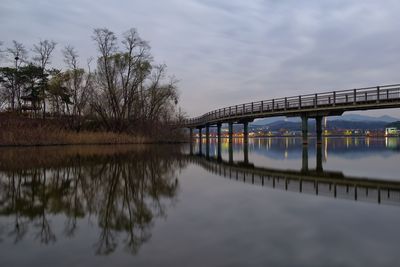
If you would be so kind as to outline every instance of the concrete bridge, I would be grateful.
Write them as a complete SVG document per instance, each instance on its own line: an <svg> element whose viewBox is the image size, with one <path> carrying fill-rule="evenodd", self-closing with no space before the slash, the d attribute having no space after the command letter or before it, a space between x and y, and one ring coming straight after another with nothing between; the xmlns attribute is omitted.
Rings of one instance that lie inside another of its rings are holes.
<svg viewBox="0 0 400 267"><path fill-rule="evenodd" d="M244 128L244 142L248 142L248 124L255 119L260 118L283 116L292 117L297 116L302 118L302 129L303 143L307 145L308 139L308 118L315 118L316 124L317 143L321 143L322 137L322 119L326 116L334 116L341 115L347 111L368 110L379 109L396 108L400 107L400 84L354 89L303 95L273 99L241 104L227 107L211 111L199 117L187 119L182 126L190 129L191 140L193 137L193 130L198 128L200 140L202 136L202 129L205 129L205 133L207 141L209 140L209 127L217 127L217 135L219 140L221 137L221 128L223 123L228 123L229 127L229 141L232 141L234 123L243 124Z"/></svg>
<svg viewBox="0 0 400 267"><path fill-rule="evenodd" d="M317 168L312 170L308 169L308 158L303 156L302 170L287 170L264 167L257 167L245 160L238 162L224 160L219 157L211 157L201 154L191 154L187 155L188 161L198 165L210 172L226 178L256 185L268 187L281 190L311 194L335 198L366 202L374 202L380 204L384 204L400 206L400 181L394 181L375 178L369 178L345 176L342 172L323 171L322 166L321 153L317 153Z"/></svg>

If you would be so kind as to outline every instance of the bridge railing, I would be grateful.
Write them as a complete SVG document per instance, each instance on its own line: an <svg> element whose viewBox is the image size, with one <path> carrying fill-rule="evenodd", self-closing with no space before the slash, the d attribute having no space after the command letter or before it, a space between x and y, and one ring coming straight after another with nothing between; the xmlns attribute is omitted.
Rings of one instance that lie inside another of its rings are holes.
<svg viewBox="0 0 400 267"><path fill-rule="evenodd" d="M235 119L241 116L264 114L266 115L278 112L283 113L296 110L305 110L329 107L341 107L346 106L368 104L400 100L400 84L379 86L328 92L316 94L310 94L266 100L235 105L211 111L199 117L189 119L185 121L185 125L204 125L208 123L212 123L224 120Z"/></svg>

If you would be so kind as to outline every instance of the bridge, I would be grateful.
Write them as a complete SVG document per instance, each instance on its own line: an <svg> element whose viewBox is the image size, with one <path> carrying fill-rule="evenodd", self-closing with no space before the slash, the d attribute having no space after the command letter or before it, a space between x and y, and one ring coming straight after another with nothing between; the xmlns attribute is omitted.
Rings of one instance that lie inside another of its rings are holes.
<svg viewBox="0 0 400 267"><path fill-rule="evenodd" d="M221 128L223 123L229 123L228 132L229 142L232 142L234 123L243 124L243 128L244 142L248 143L248 124L258 118L282 116L292 117L297 116L302 118L302 131L303 143L307 145L308 139L308 118L315 118L317 142L321 144L322 136L322 119L326 116L336 116L341 115L347 111L352 111L395 108L400 107L400 84L387 85L355 89L328 92L287 97L241 104L222 108L211 111L201 116L184 120L183 127L190 129L190 138L193 139L193 130L198 128L200 141L202 137L202 129L205 128L206 141L209 141L209 128L213 126L217 126L217 134L219 142L221 137Z"/></svg>
<svg viewBox="0 0 400 267"><path fill-rule="evenodd" d="M187 157L188 161L198 165L210 172L226 178L264 187L269 187L275 189L316 195L357 201L400 206L400 182L375 178L368 178L345 176L342 172L324 171L318 168L314 170L304 169L298 171L294 170L286 170L261 167L257 167L248 162L238 162L228 161L218 158L208 157L202 154L189 154Z"/></svg>

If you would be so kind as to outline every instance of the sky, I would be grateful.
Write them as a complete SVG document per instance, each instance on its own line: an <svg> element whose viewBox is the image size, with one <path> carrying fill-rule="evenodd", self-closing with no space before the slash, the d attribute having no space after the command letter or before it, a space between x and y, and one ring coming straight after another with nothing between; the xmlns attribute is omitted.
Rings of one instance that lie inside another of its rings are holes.
<svg viewBox="0 0 400 267"><path fill-rule="evenodd" d="M58 67L63 67L61 51L65 45L73 45L79 52L83 66L87 58L97 56L96 47L91 37L95 28L106 28L120 35L132 27L137 29L141 37L150 43L155 62L168 65L168 73L179 79L180 105L189 116L196 116L221 107L272 98L361 87L400 83L399 73L400 69L400 1L352 0L248 0L118 0L113 1L95 0L0 0L0 39L7 48L13 39L23 43L29 48L40 40L49 39L58 43L52 63ZM366 112L370 115L392 115L400 118L400 109Z"/></svg>

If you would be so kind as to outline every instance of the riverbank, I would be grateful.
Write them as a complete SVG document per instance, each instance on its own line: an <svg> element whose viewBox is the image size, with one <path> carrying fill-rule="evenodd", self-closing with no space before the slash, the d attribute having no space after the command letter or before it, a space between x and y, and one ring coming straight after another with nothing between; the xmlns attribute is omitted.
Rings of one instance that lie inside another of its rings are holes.
<svg viewBox="0 0 400 267"><path fill-rule="evenodd" d="M30 130L6 131L2 130L0 134L0 146L39 146L62 145L73 145L118 144L139 144L152 143L151 140L141 136L131 136L127 134L121 134L104 132L78 132L80 133L65 131L50 131L43 129L28 129Z"/></svg>
<svg viewBox="0 0 400 267"><path fill-rule="evenodd" d="M76 131L68 129L62 121L34 119L17 116L10 116L0 115L0 146L41 146L64 145L100 145L123 144L140 144L163 143L176 143L180 141L179 133L171 133L147 135L138 133L121 133L102 131L101 130L95 131L88 130Z"/></svg>

